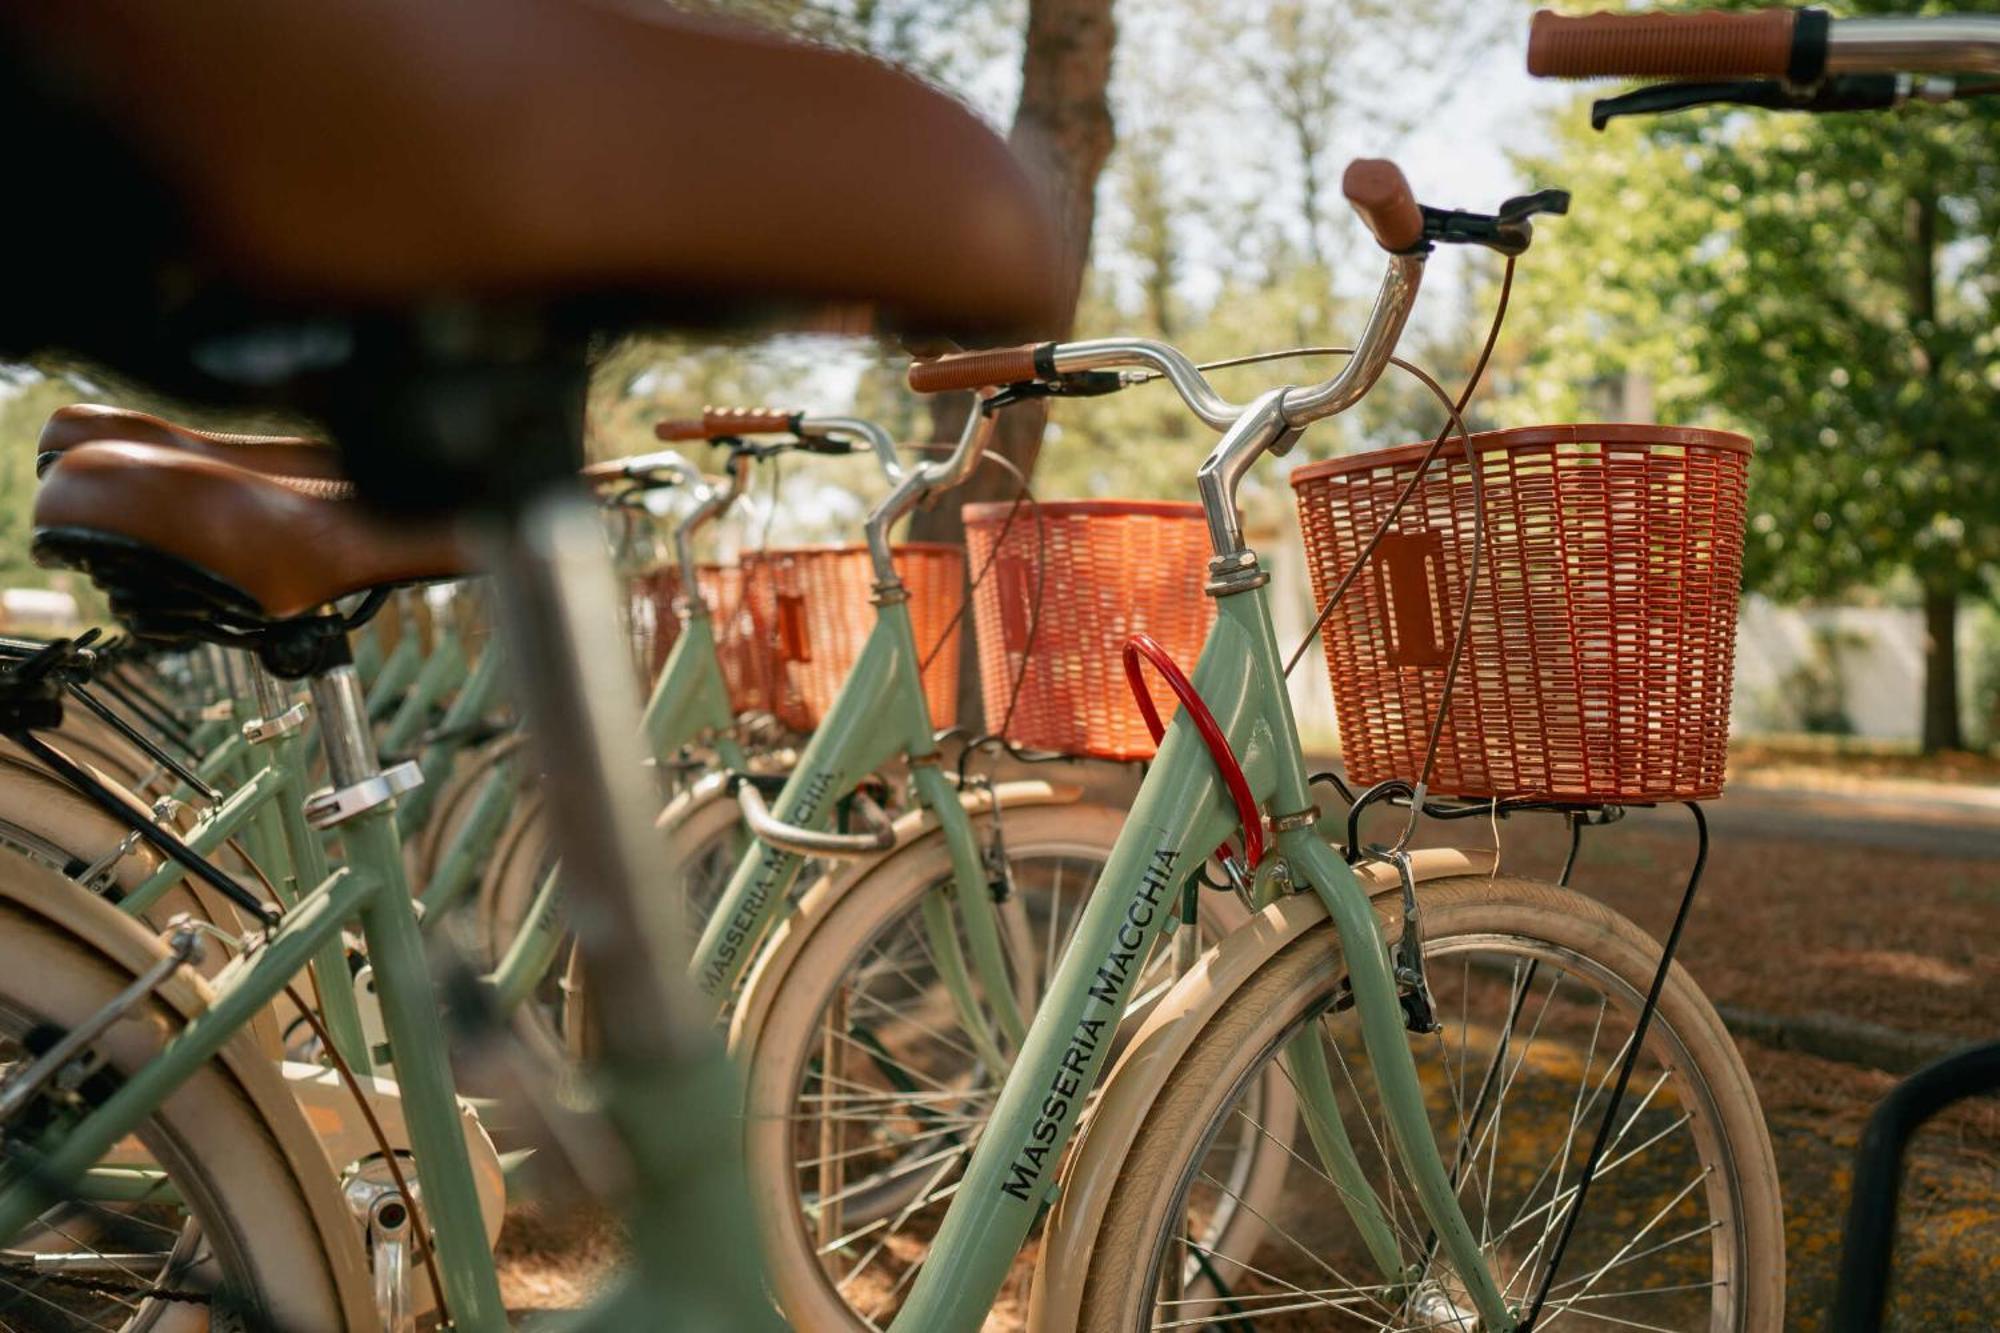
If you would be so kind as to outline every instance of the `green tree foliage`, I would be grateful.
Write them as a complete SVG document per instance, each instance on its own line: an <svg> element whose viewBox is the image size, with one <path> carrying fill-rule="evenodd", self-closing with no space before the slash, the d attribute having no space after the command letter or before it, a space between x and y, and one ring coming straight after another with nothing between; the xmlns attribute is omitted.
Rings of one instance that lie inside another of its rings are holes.
<svg viewBox="0 0 2000 1333"><path fill-rule="evenodd" d="M1986 592L2000 553L2000 340L1995 340L1993 239L2000 226L2000 106L1989 102L1862 115L1809 117L1708 110L1589 131L1582 103L1562 118L1556 151L1532 174L1575 191L1572 215L1550 228L1524 284L1511 413L1526 420L1591 415L1591 389L1637 372L1651 380L1662 419L1736 426L1757 441L1745 581L1782 598L1819 597L1899 579L1922 594L1931 642L1923 735L1931 748L1959 744L1952 622L1961 596ZM1909 4L1865 0L1845 12L1908 11Z"/></svg>
<svg viewBox="0 0 2000 1333"><path fill-rule="evenodd" d="M0 366L0 439L7 443L0 451L0 587L57 587L73 595L86 622L107 621L102 599L86 579L72 572L43 570L33 564L30 552L34 495L37 486L34 443L51 412L65 404L107 396L92 385L63 374L46 374L21 366Z"/></svg>
<svg viewBox="0 0 2000 1333"><path fill-rule="evenodd" d="M817 42L876 54L945 87L976 97L987 90L979 87L993 51L1018 37L1026 0L671 0L675 8L759 25Z"/></svg>

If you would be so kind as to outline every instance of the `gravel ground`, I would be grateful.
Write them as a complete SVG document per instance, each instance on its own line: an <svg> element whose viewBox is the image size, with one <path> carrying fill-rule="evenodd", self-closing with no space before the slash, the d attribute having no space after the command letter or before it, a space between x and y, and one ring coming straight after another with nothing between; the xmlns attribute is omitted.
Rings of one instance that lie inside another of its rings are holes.
<svg viewBox="0 0 2000 1333"><path fill-rule="evenodd" d="M517 1318L536 1313L578 1308L603 1286L623 1256L622 1239L614 1219L592 1207L552 1214L527 1204L510 1208L498 1251L503 1300Z"/></svg>

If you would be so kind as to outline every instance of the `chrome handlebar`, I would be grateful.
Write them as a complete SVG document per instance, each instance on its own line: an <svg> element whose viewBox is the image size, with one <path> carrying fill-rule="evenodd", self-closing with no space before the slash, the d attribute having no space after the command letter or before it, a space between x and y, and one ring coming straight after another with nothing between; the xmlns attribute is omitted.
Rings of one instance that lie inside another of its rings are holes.
<svg viewBox="0 0 2000 1333"><path fill-rule="evenodd" d="M2000 15L1955 15L1837 18L1828 25L1826 67L1829 73L2000 74Z"/></svg>
<svg viewBox="0 0 2000 1333"><path fill-rule="evenodd" d="M958 486L971 474L990 443L997 427L997 417L983 408L990 391L980 393L981 402L970 414L953 453L943 459L925 462L908 471L891 492L871 510L864 528L877 584L893 582L897 578L891 556L889 533L891 526L930 495Z"/></svg>
<svg viewBox="0 0 2000 1333"><path fill-rule="evenodd" d="M902 481L906 470L896 452L896 440L887 430L873 422L855 417L820 417L808 416L800 418L799 429L801 434L825 436L829 438L864 443L873 452L885 479L893 486Z"/></svg>
<svg viewBox="0 0 2000 1333"><path fill-rule="evenodd" d="M673 540L676 560L693 607L701 606L695 591L698 568L694 553L694 537L701 528L725 513L747 488L747 473L753 457L746 451L731 455L725 484L719 486L669 451L630 460L635 464L656 459L675 461L695 483L696 505L675 529ZM862 418L839 416L799 416L795 428L784 433L863 444L872 453L885 479L892 485L891 500L936 464L911 472L897 456L895 439L885 428ZM887 568L885 542L877 571ZM955 484L955 479L936 484ZM969 461L960 469L969 471Z"/></svg>
<svg viewBox="0 0 2000 1333"><path fill-rule="evenodd" d="M751 460L747 455L738 454L730 457L724 483L719 486L711 479L701 476L694 490L695 505L676 527L673 536L675 556L681 571L683 594L697 614L703 605L699 593L698 576L699 570L694 551L694 537L699 530L726 512L743 493Z"/></svg>
<svg viewBox="0 0 2000 1333"><path fill-rule="evenodd" d="M662 450L618 459L602 466L616 467L618 476L642 483L659 474L664 474L678 479L680 483L695 487L702 485L705 479L703 473L676 450Z"/></svg>
<svg viewBox="0 0 2000 1333"><path fill-rule="evenodd" d="M1356 351L1339 372L1318 384L1284 389L1284 417L1289 426L1300 429L1316 420L1344 411L1367 393L1391 360L1421 283L1424 254L1393 254ZM1057 344L1050 355L1058 375L1125 368L1145 368L1157 371L1174 387L1195 417L1218 431L1229 431L1254 405L1235 404L1218 393L1193 361L1169 343L1140 338L1114 338Z"/></svg>
<svg viewBox="0 0 2000 1333"><path fill-rule="evenodd" d="M1313 422L1346 411L1368 393L1392 359L1419 290L1424 269L1424 252L1393 254L1366 325L1353 354L1336 374L1319 383L1271 390L1249 405L1234 404L1217 393L1194 362L1173 346L1149 339L1103 339L1056 345L1050 355L1057 374L1136 367L1155 369L1173 386L1195 417L1225 434L1199 469L1197 480L1217 559L1235 558L1245 550L1236 501L1241 482L1257 459Z"/></svg>

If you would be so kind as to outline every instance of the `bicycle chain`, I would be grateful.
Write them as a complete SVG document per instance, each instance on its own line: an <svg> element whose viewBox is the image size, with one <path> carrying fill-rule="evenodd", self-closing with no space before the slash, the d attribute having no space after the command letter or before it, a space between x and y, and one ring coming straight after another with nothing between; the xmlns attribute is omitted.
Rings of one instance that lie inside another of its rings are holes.
<svg viewBox="0 0 2000 1333"><path fill-rule="evenodd" d="M213 1297L207 1293L181 1291L158 1286L150 1287L105 1279L80 1277L37 1269L30 1265L0 1264L0 1272L27 1278L39 1283L68 1286L97 1294L159 1300L168 1302L209 1305Z"/></svg>

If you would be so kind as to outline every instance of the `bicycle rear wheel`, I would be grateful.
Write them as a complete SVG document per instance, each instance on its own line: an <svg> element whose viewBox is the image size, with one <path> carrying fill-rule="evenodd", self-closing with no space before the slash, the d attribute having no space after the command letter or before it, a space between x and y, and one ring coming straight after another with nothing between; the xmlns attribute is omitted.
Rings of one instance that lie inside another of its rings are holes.
<svg viewBox="0 0 2000 1333"><path fill-rule="evenodd" d="M328 1231L346 1224L331 1175L315 1179L312 1160L288 1149L226 1060L217 1058L185 1082L106 1162L89 1187L71 1189L21 1233L0 1238L0 1326L14 1328L158 1330L227 1329L315 1330L349 1326L370 1310L357 1240ZM131 978L131 974L38 915L0 904L0 1080L15 1073L64 1031L96 1014ZM58 1137L77 1109L119 1085L180 1029L182 1019L170 1005L154 999L111 1028L61 1083L14 1115L0 1130L18 1172L22 1148Z"/></svg>
<svg viewBox="0 0 2000 1333"><path fill-rule="evenodd" d="M1392 1146L1345 985L1340 943L1324 921L1278 950L1212 1013L1150 1102L1091 1243L1078 1328L1096 1331L1145 1329L1478 1328L1469 1299L1441 1253ZM1441 1029L1412 1039L1435 1133L1470 1224L1511 1307L1522 1313L1539 1287L1660 955L1655 942L1604 906L1553 886L1515 879L1458 879L1421 887L1428 969ZM1776 1169L1754 1089L1721 1022L1684 970L1673 968L1541 1319L1595 1327L1762 1333L1783 1325L1784 1241ZM1302 1042L1317 1043L1353 1150L1389 1224L1405 1275L1385 1277L1308 1132L1268 1135L1290 1158L1281 1196L1256 1203L1261 1227L1241 1230L1227 1249L1193 1242L1208 1215L1233 1201L1221 1155L1249 1124L1264 1132L1249 1096L1274 1069L1298 1087Z"/></svg>

